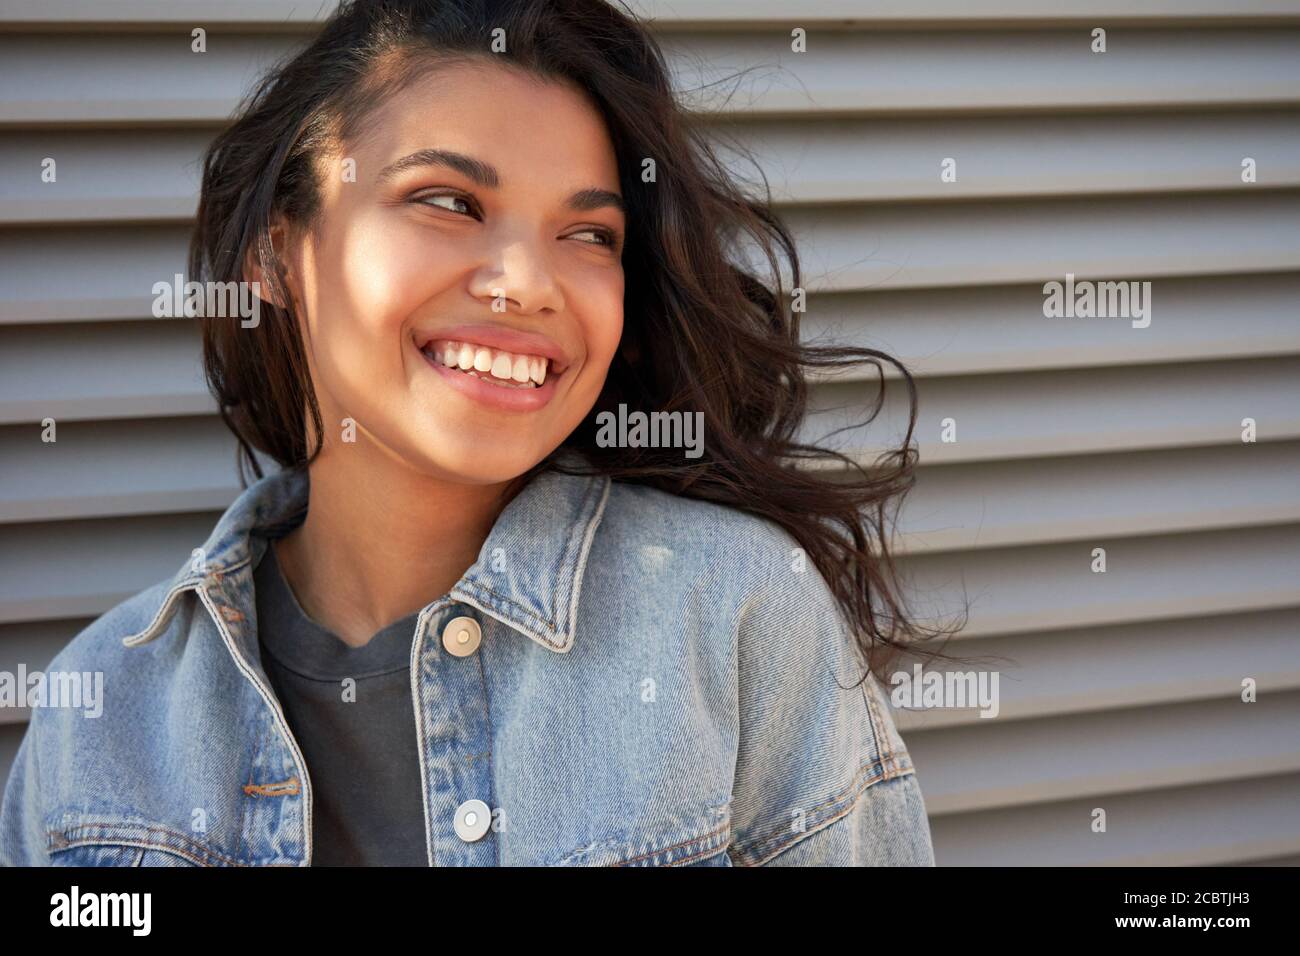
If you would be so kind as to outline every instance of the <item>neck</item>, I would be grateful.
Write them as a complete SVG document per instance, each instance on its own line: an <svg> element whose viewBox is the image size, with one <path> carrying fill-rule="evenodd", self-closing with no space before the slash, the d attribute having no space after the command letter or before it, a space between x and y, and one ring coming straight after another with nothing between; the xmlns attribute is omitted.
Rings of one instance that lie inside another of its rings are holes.
<svg viewBox="0 0 1300 956"><path fill-rule="evenodd" d="M476 485L439 480L416 472L389 456L358 444L327 446L309 468L310 497L306 521L276 543L276 554L286 579L304 610L317 622L354 648L365 645L377 632L446 594L474 563L487 536L508 501L512 483Z"/></svg>

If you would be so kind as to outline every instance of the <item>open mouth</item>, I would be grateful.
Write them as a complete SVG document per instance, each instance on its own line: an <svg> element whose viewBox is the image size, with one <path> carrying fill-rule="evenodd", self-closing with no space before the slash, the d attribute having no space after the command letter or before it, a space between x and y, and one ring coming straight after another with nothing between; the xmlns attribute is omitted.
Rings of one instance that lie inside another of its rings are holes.
<svg viewBox="0 0 1300 956"><path fill-rule="evenodd" d="M545 356L509 352L468 342L446 339L435 339L422 346L420 351L433 362L450 370L461 373L502 388L524 390L540 389L549 378L558 377L564 370L555 360Z"/></svg>

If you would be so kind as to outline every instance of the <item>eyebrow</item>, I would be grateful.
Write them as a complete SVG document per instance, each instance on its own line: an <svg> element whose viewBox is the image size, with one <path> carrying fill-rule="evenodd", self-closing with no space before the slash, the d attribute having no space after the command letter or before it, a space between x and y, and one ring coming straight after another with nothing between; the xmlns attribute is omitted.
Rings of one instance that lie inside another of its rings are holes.
<svg viewBox="0 0 1300 956"><path fill-rule="evenodd" d="M377 181L383 183L410 169L429 166L436 166L453 169L483 188L493 189L500 188L501 178L499 171L489 163L461 153L437 148L425 148L412 153L397 160L383 168L378 175ZM565 203L568 207L576 211L589 211L601 208L614 207L626 216L628 210L621 196L611 191L594 187L590 187L574 192Z"/></svg>

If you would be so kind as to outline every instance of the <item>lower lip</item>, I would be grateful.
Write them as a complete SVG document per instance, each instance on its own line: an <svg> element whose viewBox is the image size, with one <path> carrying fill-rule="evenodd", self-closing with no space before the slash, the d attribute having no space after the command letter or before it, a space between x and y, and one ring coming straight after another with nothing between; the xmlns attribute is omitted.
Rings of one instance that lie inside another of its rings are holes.
<svg viewBox="0 0 1300 956"><path fill-rule="evenodd" d="M465 372L451 369L436 361L419 349L417 354L453 387L468 397L500 410L511 411L534 411L546 406L554 395L557 376L548 375L542 386L531 388L513 388L491 384Z"/></svg>

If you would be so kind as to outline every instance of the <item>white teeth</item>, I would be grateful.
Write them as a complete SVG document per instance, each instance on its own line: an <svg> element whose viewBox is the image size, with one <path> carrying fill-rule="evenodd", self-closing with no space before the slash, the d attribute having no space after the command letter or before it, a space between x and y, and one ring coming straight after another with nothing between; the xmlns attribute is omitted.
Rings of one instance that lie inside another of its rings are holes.
<svg viewBox="0 0 1300 956"><path fill-rule="evenodd" d="M505 387L532 388L544 385L550 361L542 356L516 354L466 343L450 341L435 341L428 344L424 350L429 357L449 368L458 368L466 373Z"/></svg>
<svg viewBox="0 0 1300 956"><path fill-rule="evenodd" d="M476 371L472 370L466 373L473 377L481 379L499 387L510 388L530 388L534 386L530 385L517 384L512 382L500 381L494 378L487 376L481 376Z"/></svg>

